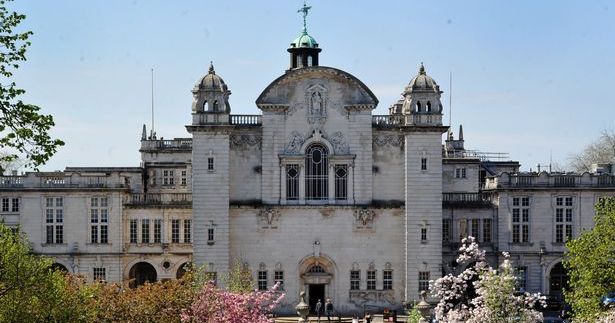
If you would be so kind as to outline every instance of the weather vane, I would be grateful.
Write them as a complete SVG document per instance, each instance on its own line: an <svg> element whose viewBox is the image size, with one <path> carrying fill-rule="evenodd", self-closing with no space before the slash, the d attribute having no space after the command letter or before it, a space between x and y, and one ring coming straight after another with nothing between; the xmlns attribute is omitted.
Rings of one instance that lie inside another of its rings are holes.
<svg viewBox="0 0 615 323"><path fill-rule="evenodd" d="M304 25L303 29L306 33L307 29L306 18L308 14L310 9L312 8L311 6L307 6L306 1L304 0L304 6L296 12L304 14L303 15L303 25Z"/></svg>

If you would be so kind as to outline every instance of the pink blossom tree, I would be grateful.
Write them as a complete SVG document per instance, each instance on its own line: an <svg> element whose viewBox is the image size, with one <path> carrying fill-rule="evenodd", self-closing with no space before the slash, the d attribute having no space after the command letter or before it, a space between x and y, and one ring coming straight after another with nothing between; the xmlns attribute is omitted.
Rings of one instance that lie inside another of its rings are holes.
<svg viewBox="0 0 615 323"><path fill-rule="evenodd" d="M498 270L491 268L485 260L485 251L481 250L472 236L462 240L457 262L462 265L469 265L458 275L449 274L432 282L430 288L433 295L440 299L435 309L436 318L441 322L482 322L487 323L494 322L542 322L542 314L533 308L538 301L544 306L544 297L538 294L516 293L516 277L507 253L503 253L504 261Z"/></svg>
<svg viewBox="0 0 615 323"><path fill-rule="evenodd" d="M278 283L270 289L266 291L254 291L250 293L236 293L219 289L211 282L204 285L195 302L192 306L184 311L181 318L183 322L214 323L222 322L235 323L271 323L274 321L267 317L279 304L284 296L283 293L278 292L279 287Z"/></svg>

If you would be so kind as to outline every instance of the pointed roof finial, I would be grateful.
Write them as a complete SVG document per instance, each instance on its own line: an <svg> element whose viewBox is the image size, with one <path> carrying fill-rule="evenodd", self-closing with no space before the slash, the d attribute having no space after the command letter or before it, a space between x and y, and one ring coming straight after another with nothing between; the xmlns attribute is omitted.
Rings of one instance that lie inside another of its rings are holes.
<svg viewBox="0 0 615 323"><path fill-rule="evenodd" d="M419 72L421 75L425 75L426 73L425 68L423 64L423 63L422 61L420 67Z"/></svg>
<svg viewBox="0 0 615 323"><path fill-rule="evenodd" d="M208 73L211 74L215 74L214 66L213 65L213 61L210 61L210 64Z"/></svg>
<svg viewBox="0 0 615 323"><path fill-rule="evenodd" d="M306 1L307 0L304 0L304 4L302 8L297 11L298 13L302 13L303 17L303 32L306 33L307 33L307 27L306 18L308 14L310 9L312 8L311 6L307 6Z"/></svg>

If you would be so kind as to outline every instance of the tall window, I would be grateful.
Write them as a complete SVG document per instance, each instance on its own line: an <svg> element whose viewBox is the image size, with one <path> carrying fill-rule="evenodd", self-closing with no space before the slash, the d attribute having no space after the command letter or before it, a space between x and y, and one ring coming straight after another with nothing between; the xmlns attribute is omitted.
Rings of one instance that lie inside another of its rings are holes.
<svg viewBox="0 0 615 323"><path fill-rule="evenodd" d="M429 289L429 281L430 273L421 271L420 273L419 271L418 284L418 290L420 291L424 291L422 290L428 291Z"/></svg>
<svg viewBox="0 0 615 323"><path fill-rule="evenodd" d="M492 219L483 219L483 242L491 242L492 230Z"/></svg>
<svg viewBox="0 0 615 323"><path fill-rule="evenodd" d="M208 160L208 171L213 171L214 169L214 159L213 157L209 157Z"/></svg>
<svg viewBox="0 0 615 323"><path fill-rule="evenodd" d="M154 243L161 243L162 229L162 219L154 219Z"/></svg>
<svg viewBox="0 0 615 323"><path fill-rule="evenodd" d="M350 273L350 290L359 290L360 288L360 271L358 270L351 270Z"/></svg>
<svg viewBox="0 0 615 323"><path fill-rule="evenodd" d="M335 200L348 200L348 189L347 185L348 181L348 165L335 165Z"/></svg>
<svg viewBox="0 0 615 323"><path fill-rule="evenodd" d="M181 173L181 184L182 186L186 186L187 184L187 172L186 170L182 170Z"/></svg>
<svg viewBox="0 0 615 323"><path fill-rule="evenodd" d="M106 268L102 267L94 267L93 270L93 280L98 281L105 281L106 279Z"/></svg>
<svg viewBox="0 0 615 323"><path fill-rule="evenodd" d="M258 272L258 278L257 282L258 286L258 290L262 290L261 291L267 290L267 271L265 270L261 270L259 271Z"/></svg>
<svg viewBox="0 0 615 323"><path fill-rule="evenodd" d="M63 244L63 197L49 197L45 199L46 229L46 244Z"/></svg>
<svg viewBox="0 0 615 323"><path fill-rule="evenodd" d="M472 219L471 222L471 236L473 236L478 242L480 239L480 219Z"/></svg>
<svg viewBox="0 0 615 323"><path fill-rule="evenodd" d="M174 184L174 171L172 170L163 170L163 185L168 186L173 186Z"/></svg>
<svg viewBox="0 0 615 323"><path fill-rule="evenodd" d="M527 267L524 266L515 268L516 280L516 286L518 290L523 290L523 292L526 288L527 272Z"/></svg>
<svg viewBox="0 0 615 323"><path fill-rule="evenodd" d="M191 241L191 220L184 220L184 234L183 239L184 237L184 243L190 243Z"/></svg>
<svg viewBox="0 0 615 323"><path fill-rule="evenodd" d="M213 243L215 239L214 238L214 229L212 228L208 228L208 242L212 242Z"/></svg>
<svg viewBox="0 0 615 323"><path fill-rule="evenodd" d="M442 240L446 242L450 241L451 237L451 229L452 219L443 219L442 222Z"/></svg>
<svg viewBox="0 0 615 323"><path fill-rule="evenodd" d="M463 240L462 239L467 237L467 220L465 219L460 219L459 222L459 240Z"/></svg>
<svg viewBox="0 0 615 323"><path fill-rule="evenodd" d="M299 200L299 165L295 164L286 165L286 200Z"/></svg>
<svg viewBox="0 0 615 323"><path fill-rule="evenodd" d="M328 199L328 151L322 144L313 144L306 149L306 199L311 200L323 200Z"/></svg>
<svg viewBox="0 0 615 323"><path fill-rule="evenodd" d="M141 242L144 243L150 243L150 220L148 219L142 219L141 236Z"/></svg>
<svg viewBox="0 0 615 323"><path fill-rule="evenodd" d="M171 231L172 237L171 242L174 243L179 243L180 241L180 220L178 219L173 219L171 225L172 223Z"/></svg>
<svg viewBox="0 0 615 323"><path fill-rule="evenodd" d="M374 270L368 270L367 273L367 290L375 290L376 288L376 271Z"/></svg>
<svg viewBox="0 0 615 323"><path fill-rule="evenodd" d="M384 270L383 273L383 290L391 290L392 288L393 277L392 274L392 270Z"/></svg>
<svg viewBox="0 0 615 323"><path fill-rule="evenodd" d="M530 212L529 203L529 197L524 197L520 198L517 197L513 198L512 219L512 243L525 243L529 242L529 210Z"/></svg>
<svg viewBox="0 0 615 323"><path fill-rule="evenodd" d="M90 230L91 237L90 242L95 244L100 243L104 244L108 243L108 197L92 197L90 201L90 212L91 232Z"/></svg>
<svg viewBox="0 0 615 323"><path fill-rule="evenodd" d="M427 170L427 158L421 158L421 170Z"/></svg>
<svg viewBox="0 0 615 323"><path fill-rule="evenodd" d="M567 240L572 238L573 203L573 197L556 197L556 204L555 214L556 232L555 237L557 243L562 243Z"/></svg>
<svg viewBox="0 0 615 323"><path fill-rule="evenodd" d="M426 242L428 239L428 231L426 227L422 227L421 230L421 240L422 242Z"/></svg>
<svg viewBox="0 0 615 323"><path fill-rule="evenodd" d="M284 272L280 270L276 270L275 272L274 270L274 281L275 283L279 283L279 289L283 290L284 288Z"/></svg>
<svg viewBox="0 0 615 323"><path fill-rule="evenodd" d="M138 226L138 221L135 219L131 219L130 222L130 243L135 243L139 242L137 241L138 233L137 234Z"/></svg>

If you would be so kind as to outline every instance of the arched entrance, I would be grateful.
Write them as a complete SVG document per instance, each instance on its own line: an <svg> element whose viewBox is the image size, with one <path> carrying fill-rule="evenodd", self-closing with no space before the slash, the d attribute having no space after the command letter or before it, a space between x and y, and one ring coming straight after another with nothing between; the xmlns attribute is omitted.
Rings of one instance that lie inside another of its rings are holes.
<svg viewBox="0 0 615 323"><path fill-rule="evenodd" d="M59 263L54 263L50 266L50 270L55 271L59 271L63 273L67 273L69 272L67 268L63 265Z"/></svg>
<svg viewBox="0 0 615 323"><path fill-rule="evenodd" d="M562 263L560 261L552 268L549 274L549 294L558 298L561 299L563 298L563 289L568 287L567 283L568 279L567 273Z"/></svg>
<svg viewBox="0 0 615 323"><path fill-rule="evenodd" d="M183 277L187 270L189 266L189 263L187 262L185 263L184 263L180 266L179 267L176 274L176 279L180 279Z"/></svg>
<svg viewBox="0 0 615 323"><path fill-rule="evenodd" d="M303 260L300 265L301 278L306 288L308 303L310 307L310 312L315 312L315 305L319 299L324 304L326 299L331 297L333 294L330 288L331 282L333 278L334 268L333 263L328 259L324 257L312 257Z"/></svg>
<svg viewBox="0 0 615 323"><path fill-rule="evenodd" d="M129 272L130 286L135 287L139 286L147 282L153 283L157 281L157 276L156 269L150 264L146 262L140 262L134 265L133 265Z"/></svg>

